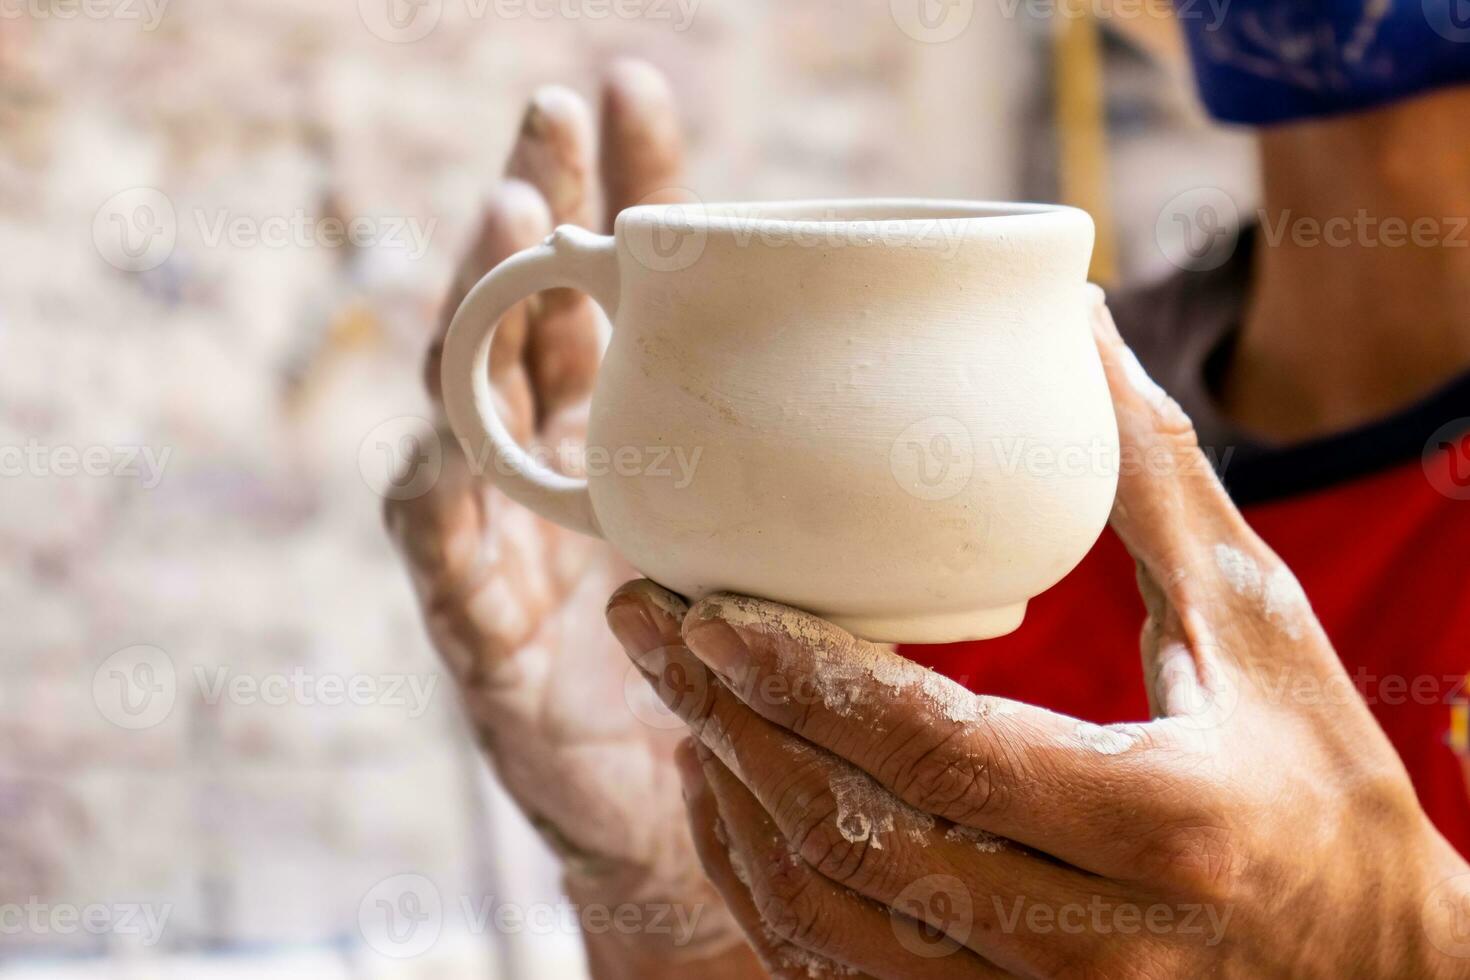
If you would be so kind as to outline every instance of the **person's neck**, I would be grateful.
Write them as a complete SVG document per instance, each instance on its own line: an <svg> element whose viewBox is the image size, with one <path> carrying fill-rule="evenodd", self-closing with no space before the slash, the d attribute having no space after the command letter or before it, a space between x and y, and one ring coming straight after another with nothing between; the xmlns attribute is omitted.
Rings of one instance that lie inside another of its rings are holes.
<svg viewBox="0 0 1470 980"><path fill-rule="evenodd" d="M1264 203L1253 259L1252 283L1240 334L1219 392L1223 412L1242 426L1267 438L1290 441L1354 427L1405 406L1470 367L1470 145L1462 136L1470 111L1470 89L1447 90L1384 109L1329 121L1285 126L1265 131L1260 139Z"/></svg>

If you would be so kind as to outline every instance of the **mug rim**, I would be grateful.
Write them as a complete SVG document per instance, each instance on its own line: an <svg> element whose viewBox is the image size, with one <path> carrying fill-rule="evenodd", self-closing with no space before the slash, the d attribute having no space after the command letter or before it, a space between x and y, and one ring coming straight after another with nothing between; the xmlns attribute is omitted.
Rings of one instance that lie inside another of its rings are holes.
<svg viewBox="0 0 1470 980"><path fill-rule="evenodd" d="M1033 202L985 201L935 198L878 197L705 203L698 200L658 204L636 205L621 212L615 220L614 234L620 233L625 223L644 225L658 224L660 216L675 214L681 226L711 230L743 230L814 229L877 223L901 227L944 225L949 227L983 220L988 225L1021 221L1028 223L1065 223L1080 218L1091 226L1092 220L1087 211L1068 205ZM833 212L833 216L808 217L812 213ZM771 215L770 211L791 213Z"/></svg>

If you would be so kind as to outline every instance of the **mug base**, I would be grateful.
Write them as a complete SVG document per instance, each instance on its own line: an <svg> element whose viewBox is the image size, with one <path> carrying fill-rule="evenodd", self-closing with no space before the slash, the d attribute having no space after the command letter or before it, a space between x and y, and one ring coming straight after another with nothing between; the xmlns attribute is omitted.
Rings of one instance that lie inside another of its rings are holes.
<svg viewBox="0 0 1470 980"><path fill-rule="evenodd" d="M917 644L936 644L995 638L1012 632L1020 626L1028 604L1024 602L983 610L949 614L908 617L869 617L832 615L823 617L836 625L861 638L874 642Z"/></svg>

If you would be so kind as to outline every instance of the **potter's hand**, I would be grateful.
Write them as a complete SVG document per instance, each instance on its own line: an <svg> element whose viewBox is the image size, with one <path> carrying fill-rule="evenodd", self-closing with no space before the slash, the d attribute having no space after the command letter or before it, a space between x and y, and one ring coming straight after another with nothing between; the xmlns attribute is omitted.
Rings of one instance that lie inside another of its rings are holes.
<svg viewBox="0 0 1470 980"><path fill-rule="evenodd" d="M1148 613L1142 645L1154 721L1102 728L1027 705L983 697L813 617L769 603L729 596L706 598L685 616L682 648L619 628L626 649L699 740L682 760L697 846L709 872L772 967L794 977L812 956L885 977L1470 976L1470 938L1462 918L1470 898L1468 867L1427 822L1402 765L1361 700L1340 695L1352 685L1290 572L1250 530L1204 462L1187 418L1139 369L1099 301L1097 334L1115 401L1125 452L1170 466L1125 467L1112 524L1135 557ZM614 596L611 622L625 625L647 608L650 586L641 583ZM1087 656L1081 637L1063 656Z"/></svg>
<svg viewBox="0 0 1470 980"><path fill-rule="evenodd" d="M564 860L573 899L608 904L635 903L648 922L662 903L677 903L696 925L693 937L682 927L619 938L623 929L588 938L595 970L601 976L671 976L661 957L711 975L709 955L724 949L750 964L729 917L701 874L689 838L672 758L676 732L639 721L624 695L628 667L601 620L603 598L628 572L604 544L556 528L505 497L476 475L438 410L444 472L430 493L387 505L386 522L409 566L432 639L461 687L471 720L507 789ZM681 145L671 94L663 78L645 64L624 63L613 69L604 88L601 133L602 195L595 189L591 113L576 95L564 89L542 89L529 107L504 180L488 201L480 231L444 304L439 336L431 346L425 375L437 408L443 332L468 289L498 261L544 238L556 223L594 226L594 199L603 197L609 217L627 205L668 195L679 180ZM587 402L600 353L597 311L583 295L558 289L515 309L495 335L490 369L503 416L518 439L552 445L582 437Z"/></svg>

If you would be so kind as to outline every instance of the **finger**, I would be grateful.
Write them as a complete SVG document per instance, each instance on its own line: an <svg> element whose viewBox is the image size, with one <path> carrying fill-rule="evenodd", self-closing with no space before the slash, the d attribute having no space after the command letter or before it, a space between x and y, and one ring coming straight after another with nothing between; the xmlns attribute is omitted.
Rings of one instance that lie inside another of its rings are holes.
<svg viewBox="0 0 1470 980"><path fill-rule="evenodd" d="M779 980L840 975L859 976L785 941L765 927L748 887L733 867L727 833L720 818L715 798L706 779L692 741L686 739L675 751L675 761L682 782L691 834L702 867L768 975Z"/></svg>
<svg viewBox="0 0 1470 980"><path fill-rule="evenodd" d="M857 970L874 977L928 980L1008 976L967 948L961 938L943 934L926 938L905 914L844 890L815 871L792 849L784 835L759 802L728 769L705 750L700 757L704 787L697 802L706 820L713 805L726 841L707 840L701 854L727 848L724 860L737 882L744 885L758 919L753 931L763 937L768 953L763 957L769 966L807 976L824 976L832 963L842 965L837 975ZM949 923L967 938L973 922L966 916Z"/></svg>
<svg viewBox="0 0 1470 980"><path fill-rule="evenodd" d="M537 189L549 207L555 224L571 224L594 229L595 205L593 175L593 127L589 108L579 94L560 86L544 86L532 96L522 120L521 128L506 165L506 177L524 181Z"/></svg>
<svg viewBox="0 0 1470 980"><path fill-rule="evenodd" d="M534 185L548 203L554 225L572 224L587 228L595 228L596 200L593 171L593 128L589 108L579 95L561 86L547 86L535 92L524 116L522 127L506 167L507 176ZM537 416L542 424L567 406L587 399L602 351L605 319L590 298L572 289L551 289L540 294L535 301L526 349L526 362L536 399Z"/></svg>
<svg viewBox="0 0 1470 980"><path fill-rule="evenodd" d="M691 651L749 708L766 720L852 763L914 809L1017 841L1088 871L1105 874L1127 873L1137 859L1135 821L1143 814L1163 814L1168 804L1154 792L1164 771L1174 769L1177 760L1158 746L1152 730L1143 725L1099 726L1024 704L975 695L951 681L881 647L861 641L815 616L767 602L717 593L696 603L685 618L684 639Z"/></svg>
<svg viewBox="0 0 1470 980"><path fill-rule="evenodd" d="M1280 651L1277 644L1255 640L1302 639L1319 628L1294 575L1252 530L1228 496L1197 441L1193 425L1179 406L1150 378L1118 333L1100 290L1094 289L1093 330L1114 402L1121 449L1119 487L1110 524L1162 593L1164 601L1179 611L1182 632L1195 649L1208 648L1250 665L1252 650ZM1235 642L1223 632L1238 633L1245 642Z"/></svg>
<svg viewBox="0 0 1470 980"><path fill-rule="evenodd" d="M1021 970L1048 964L1054 944L1021 930L993 928L1000 910L1028 900L1053 907L1083 905L1099 880L973 828L958 827L908 805L864 773L763 719L742 703L685 648L656 639L662 645L634 658L660 698L752 793L808 866L830 881L887 906L912 904L919 892L943 879L948 891L916 912L930 928L942 928L944 910L963 903L988 924L976 935L977 951L1003 968ZM991 905L973 911L975 895L984 895ZM1073 955L1090 940L1079 939L1070 944Z"/></svg>
<svg viewBox="0 0 1470 980"><path fill-rule="evenodd" d="M605 198L607 228L612 228L616 217L623 209L639 204L668 203L688 199L689 194L683 183L683 141L672 90L664 75L646 62L624 58L611 65L603 85L600 169Z"/></svg>
<svg viewBox="0 0 1470 980"><path fill-rule="evenodd" d="M548 208L534 188L524 182L507 180L494 189L487 200L476 236L462 261L449 290L435 337L430 344L425 363L425 382L443 431L449 431L443 417L440 376L445 335L456 310L474 284L499 262L545 238L552 228ZM489 371L496 393L503 401L496 407L519 442L529 437L533 419L530 389L521 358L527 334L527 304L519 303L504 316L493 338ZM458 440L446 439L454 453L458 451Z"/></svg>
<svg viewBox="0 0 1470 980"><path fill-rule="evenodd" d="M1133 553L1162 585L1177 577L1179 572L1201 566L1204 546L1209 540L1250 533L1199 447L1193 425L1178 404L1152 380L1119 335L1100 289L1092 286L1094 335L1104 366L1118 423L1120 447L1120 476L1113 525Z"/></svg>
<svg viewBox="0 0 1470 980"><path fill-rule="evenodd" d="M498 494L485 494L462 453L445 451L439 477L425 494L410 500L389 501L384 515L390 536L405 559L430 634L460 684L478 686L530 636L533 625L544 618L551 591L545 580L545 541L534 531L535 516ZM501 526L495 549L484 549L485 529L493 522Z"/></svg>

